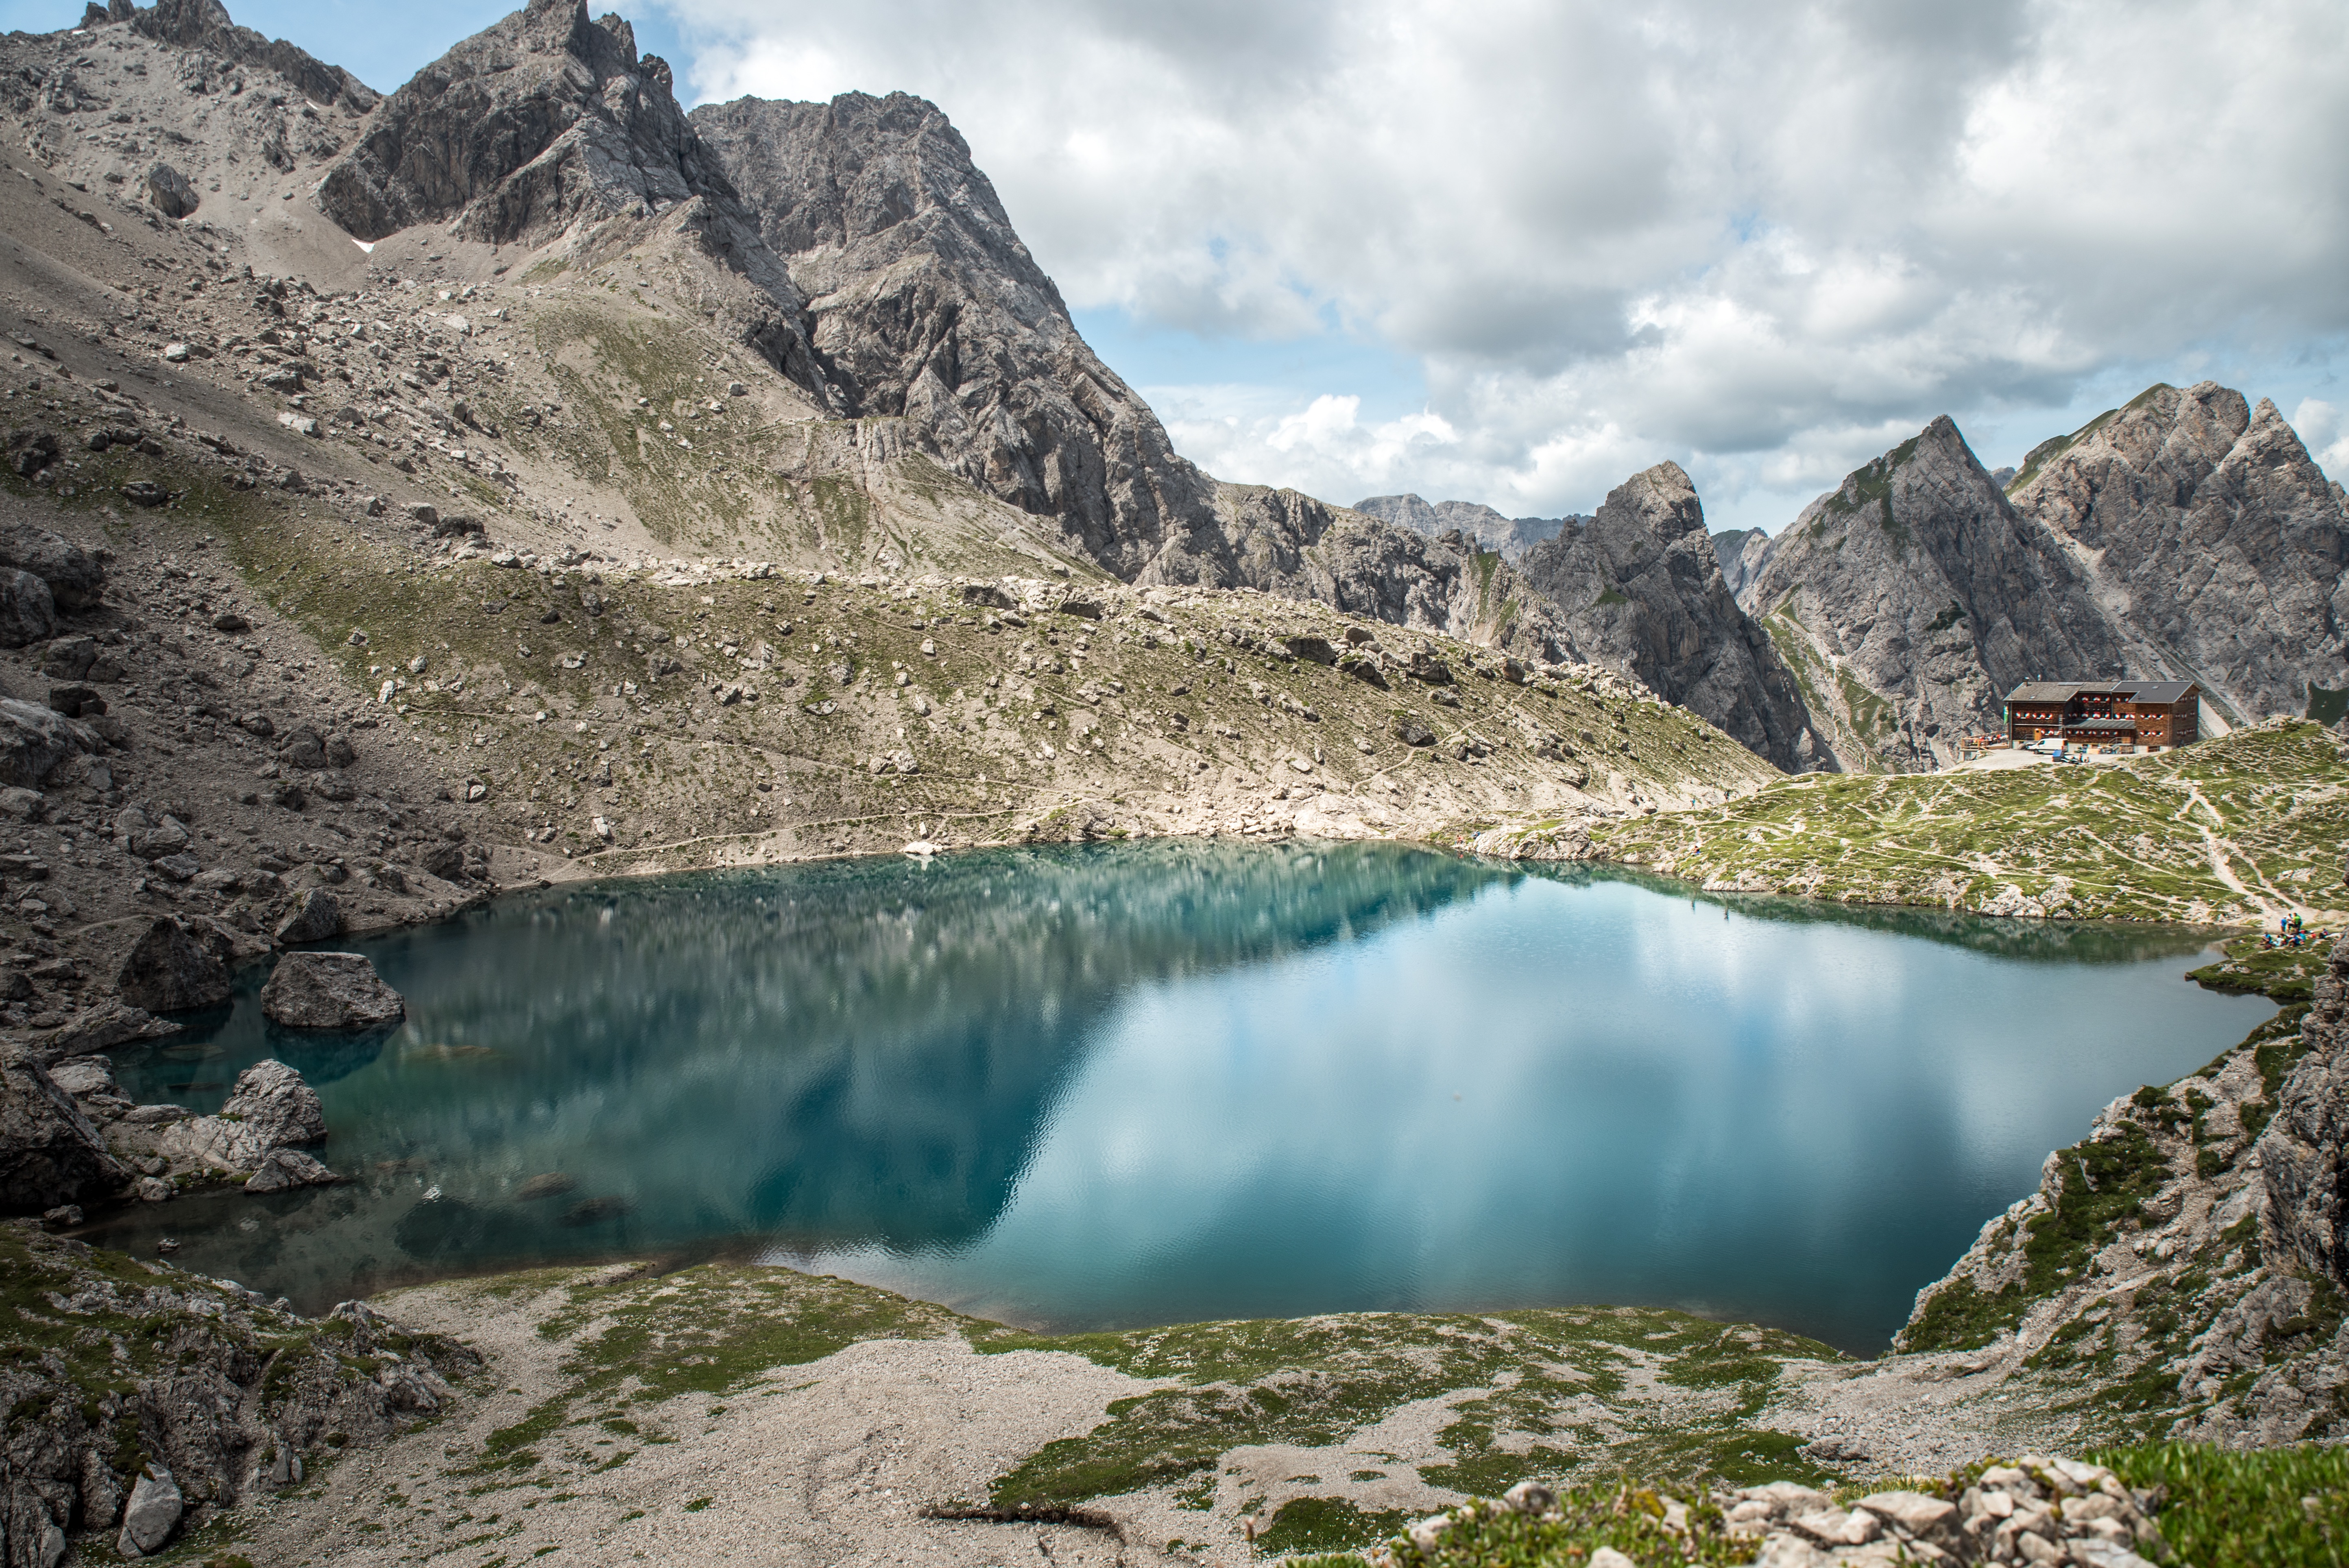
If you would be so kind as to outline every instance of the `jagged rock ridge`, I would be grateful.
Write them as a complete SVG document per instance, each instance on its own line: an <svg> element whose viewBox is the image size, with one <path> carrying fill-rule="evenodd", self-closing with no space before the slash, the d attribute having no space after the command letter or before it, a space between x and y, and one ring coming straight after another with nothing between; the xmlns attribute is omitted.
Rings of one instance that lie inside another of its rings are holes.
<svg viewBox="0 0 2349 1568"><path fill-rule="evenodd" d="M2026 679L2118 677L2128 661L2084 568L2050 531L2015 511L1946 416L1814 501L1773 542L1742 599L1796 669L1810 712L1835 734L1835 748L1847 769L1930 769L1954 760L1962 737L1999 727L2004 694Z"/></svg>
<svg viewBox="0 0 2349 1568"><path fill-rule="evenodd" d="M287 41L271 39L255 30L235 25L220 0L159 0L150 9L137 10L129 0L111 0L109 8L88 5L84 26L128 22L134 30L159 42L278 72L296 86L311 102L363 113L375 108L380 96L346 70L325 63Z"/></svg>
<svg viewBox="0 0 2349 1568"><path fill-rule="evenodd" d="M2132 674L2194 680L2240 723L2276 712L2301 714L2348 686L2349 524L2338 495L2271 400L2251 407L2240 393L2207 380L2184 390L2159 384L2080 430L2034 449L2009 494L2017 510L2070 545L2096 584L2101 604L2129 652Z"/></svg>
<svg viewBox="0 0 2349 1568"><path fill-rule="evenodd" d="M758 299L714 301L709 315L734 316L728 324L823 407L841 403L812 356L802 319L806 304L692 130L673 95L670 68L657 56L637 57L632 27L615 14L591 23L583 0L534 1L454 47L377 107L362 138L321 181L316 197L327 217L361 240L375 241L421 222L450 222L454 232L493 244L540 245L579 225L616 218L663 219L669 236L753 285Z"/></svg>
<svg viewBox="0 0 2349 1568"><path fill-rule="evenodd" d="M1491 507L1473 502L1448 500L1431 504L1413 492L1368 498L1354 503L1353 510L1393 522L1433 538L1456 529L1485 549L1497 550L1505 559L1516 563L1530 548L1562 532L1588 524L1589 518L1575 514L1555 519L1506 517Z"/></svg>
<svg viewBox="0 0 2349 1568"><path fill-rule="evenodd" d="M1532 547L1521 562L1527 580L1557 610L1578 657L1629 670L1669 700L1687 706L1780 768L1797 771L1833 764L1832 756L1811 725L1795 681L1768 638L1738 606L1723 575L1693 485L1678 465L1667 461L1617 486L1588 523Z"/></svg>

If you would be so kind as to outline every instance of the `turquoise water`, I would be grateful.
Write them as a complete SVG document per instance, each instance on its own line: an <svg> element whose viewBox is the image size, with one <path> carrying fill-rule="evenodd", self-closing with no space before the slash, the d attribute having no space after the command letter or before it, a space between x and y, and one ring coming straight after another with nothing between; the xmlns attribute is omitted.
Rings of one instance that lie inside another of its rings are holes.
<svg viewBox="0 0 2349 1568"><path fill-rule="evenodd" d="M770 1256L1036 1326L1075 1328L1367 1308L1471 1309L1578 1302L1661 1304L1790 1327L1860 1352L1879 1349L1914 1297L2111 1098L2198 1068L2271 1014L2266 1002L2210 995L2179 979L2205 939L2190 932L1999 922L1708 897L1584 869L1542 875L1393 847L1152 843L701 874L524 894L450 924L357 944L409 1001L402 1029L358 1042L280 1035L260 1017L251 975L232 1008L173 1045L118 1058L128 1089L210 1110L249 1061L278 1054L319 1088L333 1134L322 1153L349 1185L257 1200L232 1192L130 1211L91 1237L143 1251L169 1233L185 1265L316 1305L404 1280L614 1254Z"/></svg>

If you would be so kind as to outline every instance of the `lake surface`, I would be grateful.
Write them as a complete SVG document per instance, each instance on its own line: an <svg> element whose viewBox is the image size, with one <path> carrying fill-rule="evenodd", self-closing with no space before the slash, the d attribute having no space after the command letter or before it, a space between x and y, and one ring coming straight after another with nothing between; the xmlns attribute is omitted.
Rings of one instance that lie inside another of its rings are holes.
<svg viewBox="0 0 2349 1568"><path fill-rule="evenodd" d="M2209 994L2179 978L2208 939L2188 931L2004 922L1705 896L1584 867L1533 873L1387 845L1250 846L1164 842L706 873L521 894L450 923L357 944L409 1002L406 1026L368 1040L286 1035L261 1019L253 973L233 1006L167 1047L117 1055L129 1093L216 1110L240 1068L271 1054L299 1068L322 1095L343 1186L259 1199L228 1192L129 1211L89 1237L145 1253L170 1233L183 1265L316 1306L404 1280L622 1254L769 1256L1038 1327L1081 1328L1369 1308L1470 1309L1589 1302L1667 1305L1793 1328L1860 1353L1880 1349L1914 1298L2112 1098L2200 1067L2273 1012L2265 1001Z"/></svg>

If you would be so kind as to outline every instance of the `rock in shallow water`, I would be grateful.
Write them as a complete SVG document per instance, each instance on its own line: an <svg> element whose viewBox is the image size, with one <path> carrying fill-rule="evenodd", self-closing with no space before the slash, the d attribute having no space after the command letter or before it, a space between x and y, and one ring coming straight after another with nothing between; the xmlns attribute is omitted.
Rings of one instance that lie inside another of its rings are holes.
<svg viewBox="0 0 2349 1568"><path fill-rule="evenodd" d="M296 1070L276 1059L264 1059L242 1071L221 1114L236 1119L266 1149L316 1142L326 1138L326 1128L319 1099Z"/></svg>
<svg viewBox="0 0 2349 1568"><path fill-rule="evenodd" d="M265 1016L283 1026L316 1029L362 1029L384 1026L404 1017L404 998L381 980L367 959L355 953L291 953L282 958L260 995Z"/></svg>
<svg viewBox="0 0 2349 1568"><path fill-rule="evenodd" d="M305 1186L336 1184L344 1179L312 1156L298 1150L280 1148L266 1153L243 1187L247 1195L262 1195Z"/></svg>

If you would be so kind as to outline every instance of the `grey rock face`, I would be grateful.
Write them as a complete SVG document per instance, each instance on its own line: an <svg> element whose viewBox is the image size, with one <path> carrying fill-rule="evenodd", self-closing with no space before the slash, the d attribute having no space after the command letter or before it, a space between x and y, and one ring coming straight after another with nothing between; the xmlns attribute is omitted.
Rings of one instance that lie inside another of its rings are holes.
<svg viewBox="0 0 2349 1568"><path fill-rule="evenodd" d="M1834 765L1831 752L1812 729L1796 682L1764 633L1738 607L1723 576L1692 484L1678 465L1667 462L1635 476L1611 492L1589 524L1533 547L1522 562L1526 577L1557 612L1578 656L1631 673L1668 700L1684 705L1778 767L1792 771Z"/></svg>
<svg viewBox="0 0 2349 1568"><path fill-rule="evenodd" d="M137 1319L158 1327L110 1365L57 1357L19 1358L0 1378L13 1407L40 1413L14 1425L0 1474L0 1526L5 1528L7 1568L51 1568L66 1553L65 1530L78 1522L90 1532L84 1557L112 1546L128 1557L167 1546L175 1531L302 1478L301 1456L333 1441L344 1453L378 1445L419 1417L444 1407L452 1391L447 1379L478 1375L481 1358L455 1341L406 1331L372 1313L344 1312L334 1326L267 1305L254 1292L43 1233L34 1221L9 1224L11 1257L21 1258L29 1297L23 1332L67 1342L97 1314ZM169 1459L169 1486L181 1494L181 1513L171 1518L160 1467L151 1485L113 1468L126 1431L146 1455ZM379 1377L357 1359L398 1353Z"/></svg>
<svg viewBox="0 0 2349 1568"><path fill-rule="evenodd" d="M1287 491L1219 483L1177 455L1154 413L1081 340L1056 289L1020 241L963 139L936 106L906 95L847 94L823 105L745 99L695 108L690 123L808 301L815 349L848 412L905 422L900 436L980 490L1052 524L1062 546L1132 583L1258 588L1334 603L1384 605L1383 616L1468 635L1471 624L1494 629L1500 616L1465 623L1441 617L1473 608L1473 546L1428 553L1426 537Z"/></svg>
<svg viewBox="0 0 2349 1568"><path fill-rule="evenodd" d="M175 219L184 218L197 210L202 199L192 183L176 169L168 163L158 162L150 170L145 182L149 200L164 215Z"/></svg>
<svg viewBox="0 0 2349 1568"><path fill-rule="evenodd" d="M79 548L52 531L20 521L0 522L0 564L30 573L43 581L57 609L74 613L95 607L102 601L105 577L103 565Z"/></svg>
<svg viewBox="0 0 2349 1568"><path fill-rule="evenodd" d="M216 0L158 0L152 7L133 12L126 18L136 31L150 38L231 61L275 70L289 79L313 102L364 112L378 103L378 95L342 68L326 65L295 46L233 24L227 10Z"/></svg>
<svg viewBox="0 0 2349 1568"><path fill-rule="evenodd" d="M814 346L856 415L905 418L919 442L972 484L1032 514L1056 519L1070 544L1129 581L1195 531L1214 531L1212 481L1177 456L1150 408L1083 344L1056 288L1027 251L960 136L936 106L911 96L848 94L823 104L743 99L696 108L690 121L810 303ZM1213 557L1221 544L1211 537L1192 549Z"/></svg>
<svg viewBox="0 0 2349 1568"><path fill-rule="evenodd" d="M1574 514L1558 519L1508 518L1488 506L1454 500L1431 504L1414 493L1368 498L1355 503L1352 509L1434 538L1456 529L1485 549L1499 552L1506 561L1518 562L1531 546L1588 523L1589 519Z"/></svg>
<svg viewBox="0 0 2349 1568"><path fill-rule="evenodd" d="M1441 631L1513 654L1555 662L1578 657L1565 624L1516 568L1494 560L1457 530L1434 538L1363 514L1327 505L1294 490L1217 484L1217 542L1224 575L1185 580L1245 584L1284 596L1317 601L1355 614L1403 625ZM1164 557L1153 566L1152 576L1175 563Z"/></svg>
<svg viewBox="0 0 2349 1568"><path fill-rule="evenodd" d="M327 1136L327 1130L319 1099L296 1070L274 1057L254 1064L239 1074L221 1115L240 1120L265 1149L274 1149L320 1142Z"/></svg>
<svg viewBox="0 0 2349 1568"><path fill-rule="evenodd" d="M117 1000L106 999L84 1009L40 1043L39 1053L49 1060L64 1060L109 1050L127 1044L163 1037L181 1031L184 1026Z"/></svg>
<svg viewBox="0 0 2349 1568"><path fill-rule="evenodd" d="M178 1527L185 1505L170 1470L160 1466L149 1466L140 1478L124 1510L118 1551L127 1558L151 1554L168 1542Z"/></svg>
<svg viewBox="0 0 2349 1568"><path fill-rule="evenodd" d="M2018 511L2053 531L2087 563L2106 608L2129 646L2134 674L2195 680L2241 721L2306 710L2312 685L2335 691L2349 687L2349 518L2328 480L2271 401L2249 407L2241 394L2208 381L2182 389L2159 385L2074 435L2044 444L2031 454L2012 499Z"/></svg>
<svg viewBox="0 0 2349 1568"><path fill-rule="evenodd" d="M381 980L367 959L357 954L302 952L283 956L262 992L261 1002L264 1015L283 1026L310 1029L363 1029L383 1026L404 1017L404 999Z"/></svg>
<svg viewBox="0 0 2349 1568"><path fill-rule="evenodd" d="M36 790L67 757L98 753L105 745L96 730L82 722L66 717L52 708L0 696L0 785Z"/></svg>
<svg viewBox="0 0 2349 1568"><path fill-rule="evenodd" d="M2005 693L2027 679L2112 677L2133 673L2089 579L2063 541L2011 506L1946 416L1810 504L1776 539L1744 602L1793 659L1808 661L1809 686L1834 709L1837 751L1847 769L1930 769L1953 758L1961 736L1998 727Z"/></svg>
<svg viewBox="0 0 2349 1568"><path fill-rule="evenodd" d="M343 915L338 903L332 894L322 889L310 889L279 924L274 934L277 941L283 944L298 944L326 940L340 934L343 926Z"/></svg>
<svg viewBox="0 0 2349 1568"><path fill-rule="evenodd" d="M2286 1078L2276 1111L2259 1144L2263 1190L2261 1213L2264 1245L2270 1255L2290 1256L2310 1274L2349 1286L2349 1054L2341 1049L2349 1023L2349 937L2334 944L2325 974L2315 985L2313 1005L2301 1027L2309 1052Z"/></svg>
<svg viewBox="0 0 2349 1568"><path fill-rule="evenodd" d="M669 67L655 56L637 57L631 27L615 15L592 23L581 0L532 0L531 4L450 50L378 107L363 139L332 167L317 191L326 214L353 234L370 241L422 222L450 222L459 234L495 243L541 243L575 224L618 217L663 218L667 237L750 284L752 299L723 302L727 324L823 405L836 402L810 351L801 320L806 305L674 100Z"/></svg>
<svg viewBox="0 0 2349 1568"><path fill-rule="evenodd" d="M276 1149L264 1155L243 1187L246 1195L262 1195L307 1186L337 1184L344 1179L308 1153L295 1149Z"/></svg>
<svg viewBox="0 0 2349 1568"><path fill-rule="evenodd" d="M18 1051L0 1059L0 1210L11 1213L37 1213L59 1205L98 1199L120 1190L132 1178L107 1150L100 1136L72 1099L27 1052Z"/></svg>
<svg viewBox="0 0 2349 1568"><path fill-rule="evenodd" d="M230 1000L231 984L226 963L176 920L160 916L126 958L118 978L118 988L125 1002L150 1013L174 1013L219 1006Z"/></svg>
<svg viewBox="0 0 2349 1568"><path fill-rule="evenodd" d="M54 635L57 626L56 610L48 587L36 576L25 571L0 569L0 646L19 647Z"/></svg>
<svg viewBox="0 0 2349 1568"><path fill-rule="evenodd" d="M1711 535L1712 542L1732 595L1740 595L1757 574L1770 547L1770 536L1762 530L1726 530Z"/></svg>

